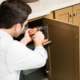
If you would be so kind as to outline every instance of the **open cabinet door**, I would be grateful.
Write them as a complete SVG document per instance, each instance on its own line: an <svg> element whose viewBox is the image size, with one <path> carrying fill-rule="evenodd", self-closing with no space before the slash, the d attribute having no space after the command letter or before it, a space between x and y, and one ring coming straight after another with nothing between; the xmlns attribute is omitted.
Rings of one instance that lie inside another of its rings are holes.
<svg viewBox="0 0 80 80"><path fill-rule="evenodd" d="M80 70L79 66L80 62L79 64L79 28L78 26L66 23L51 19L45 18L43 18L43 22L44 26L46 26L47 35L48 39L49 39L53 42L52 43L48 48L49 59L48 57L49 62L47 66L47 69L48 75L51 79L52 80L80 80L79 75L80 75L79 72L79 68Z"/></svg>

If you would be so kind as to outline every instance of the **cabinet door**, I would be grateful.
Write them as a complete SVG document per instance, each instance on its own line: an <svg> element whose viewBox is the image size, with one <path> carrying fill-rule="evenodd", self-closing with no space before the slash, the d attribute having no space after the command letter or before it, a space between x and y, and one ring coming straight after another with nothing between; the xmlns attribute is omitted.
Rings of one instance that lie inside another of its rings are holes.
<svg viewBox="0 0 80 80"><path fill-rule="evenodd" d="M73 13L74 15L73 20L73 24L79 25L80 27L80 4L76 4L78 5L73 6Z"/></svg>
<svg viewBox="0 0 80 80"><path fill-rule="evenodd" d="M55 14L55 19L60 20L66 22L72 23L72 7L68 7L68 8L61 9L54 12Z"/></svg>
<svg viewBox="0 0 80 80"><path fill-rule="evenodd" d="M50 13L43 17L46 18L54 19L53 12Z"/></svg>
<svg viewBox="0 0 80 80"><path fill-rule="evenodd" d="M48 67L49 71L48 69L49 73L48 74L51 79L49 80L80 80L79 77L79 36L78 38L79 34L79 27L74 25L69 24L58 21L56 21L52 19L45 18L43 19L43 23L47 28L47 30L46 30L48 34L47 36L52 42L52 43L49 47L49 62L48 66L49 68Z"/></svg>

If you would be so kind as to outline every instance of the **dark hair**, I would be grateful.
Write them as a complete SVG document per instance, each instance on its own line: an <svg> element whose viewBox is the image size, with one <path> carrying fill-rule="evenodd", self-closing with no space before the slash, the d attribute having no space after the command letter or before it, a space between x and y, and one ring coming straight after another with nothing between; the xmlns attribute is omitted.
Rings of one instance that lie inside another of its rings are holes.
<svg viewBox="0 0 80 80"><path fill-rule="evenodd" d="M32 11L29 5L23 1L19 0L6 0L8 1L3 1L0 6L0 28L4 28L9 29L10 28L14 25L18 23L19 23L23 24L26 19L27 21L28 16Z"/></svg>

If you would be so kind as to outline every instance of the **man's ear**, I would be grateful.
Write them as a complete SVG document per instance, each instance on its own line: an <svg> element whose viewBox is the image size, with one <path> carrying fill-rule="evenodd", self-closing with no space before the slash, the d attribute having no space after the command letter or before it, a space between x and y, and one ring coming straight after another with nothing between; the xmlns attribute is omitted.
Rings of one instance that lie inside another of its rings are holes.
<svg viewBox="0 0 80 80"><path fill-rule="evenodd" d="M21 28L21 24L20 23L16 23L18 24L15 24L15 28L16 32L19 32Z"/></svg>

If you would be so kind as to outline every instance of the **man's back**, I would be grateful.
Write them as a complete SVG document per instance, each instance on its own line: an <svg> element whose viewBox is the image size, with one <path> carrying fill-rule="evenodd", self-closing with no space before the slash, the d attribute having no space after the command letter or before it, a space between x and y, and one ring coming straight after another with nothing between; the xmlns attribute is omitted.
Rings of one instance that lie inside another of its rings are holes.
<svg viewBox="0 0 80 80"><path fill-rule="evenodd" d="M47 58L47 54L45 50L42 46L36 47L34 51L31 50L26 47L26 46L19 42L14 40L13 39L10 35L5 32L1 30L0 31L0 80L7 80L5 79L10 80L19 80L20 70L31 69L38 68L44 66Z"/></svg>
<svg viewBox="0 0 80 80"><path fill-rule="evenodd" d="M7 50L10 44L10 42L14 41L13 40L12 37L8 34L4 32L1 30L0 31L0 80L7 80L5 79L9 80L13 80L11 79L16 80L18 80L15 78L19 78L16 76L20 73L15 74L17 73L13 72L15 73L10 73L8 66L7 59Z"/></svg>
<svg viewBox="0 0 80 80"><path fill-rule="evenodd" d="M28 69L32 69L39 68L45 65L47 57L47 53L45 49L43 48L42 43L42 42L44 39L45 38L43 33L40 31L38 31L31 37L28 32L29 29L28 28L25 32L25 35L23 37L20 41L20 42L16 40L12 40L14 39L11 37L15 37L15 38L19 37L19 36L22 32L28 22L28 17L32 10L31 10L30 6L21 0L6 0L2 2L0 6L0 80L19 80L20 71L23 70ZM35 47L35 49L33 50L31 50L27 47L26 46L28 43L32 41L33 40Z"/></svg>

